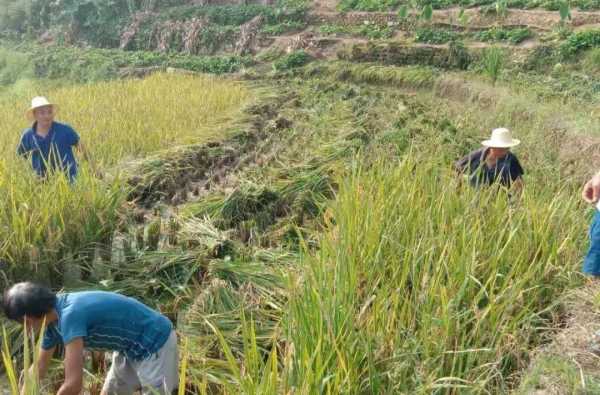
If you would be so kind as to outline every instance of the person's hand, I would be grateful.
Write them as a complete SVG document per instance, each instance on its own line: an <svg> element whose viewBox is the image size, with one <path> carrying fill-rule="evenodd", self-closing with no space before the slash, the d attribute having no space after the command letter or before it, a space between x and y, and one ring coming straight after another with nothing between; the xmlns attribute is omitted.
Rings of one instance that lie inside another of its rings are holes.
<svg viewBox="0 0 600 395"><path fill-rule="evenodd" d="M594 176L585 184L582 192L582 196L583 200L591 204L597 203L600 199L600 172Z"/></svg>

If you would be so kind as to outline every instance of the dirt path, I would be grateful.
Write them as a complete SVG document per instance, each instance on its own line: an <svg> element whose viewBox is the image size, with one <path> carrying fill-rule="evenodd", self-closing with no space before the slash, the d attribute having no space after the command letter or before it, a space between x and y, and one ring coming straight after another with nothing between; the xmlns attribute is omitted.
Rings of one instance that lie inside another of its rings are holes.
<svg viewBox="0 0 600 395"><path fill-rule="evenodd" d="M318 12L335 12L337 8L338 1L336 0L318 0L313 3L312 7L313 11Z"/></svg>
<svg viewBox="0 0 600 395"><path fill-rule="evenodd" d="M566 298L565 306L568 316L565 323L565 327L557 332L550 343L536 351L529 369L524 375L521 386L515 393L521 395L543 395L598 394L600 390L600 357L592 353L589 348L590 340L596 331L600 330L600 307L597 302L600 286L600 282L574 291Z"/></svg>

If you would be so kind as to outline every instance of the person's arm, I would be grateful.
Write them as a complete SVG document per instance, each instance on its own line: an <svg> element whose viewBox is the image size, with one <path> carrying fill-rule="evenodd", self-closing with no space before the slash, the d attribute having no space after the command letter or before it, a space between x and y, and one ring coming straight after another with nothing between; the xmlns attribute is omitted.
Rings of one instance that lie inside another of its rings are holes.
<svg viewBox="0 0 600 395"><path fill-rule="evenodd" d="M511 162L509 170L510 183L509 188L512 192L513 191L518 195L520 195L524 187L523 176L525 173L519 161L516 156L513 156Z"/></svg>
<svg viewBox="0 0 600 395"><path fill-rule="evenodd" d="M588 203L593 204L597 203L600 199L600 172L596 173L584 186L582 192L582 199Z"/></svg>
<svg viewBox="0 0 600 395"><path fill-rule="evenodd" d="M80 154L83 159L91 163L91 159L88 151L82 142L78 142L75 146L79 154Z"/></svg>
<svg viewBox="0 0 600 395"><path fill-rule="evenodd" d="M454 163L454 168L458 175L462 175L466 172L470 172L473 167L475 162L480 161L482 156L482 150L477 150L472 152L471 152L463 157L459 160Z"/></svg>
<svg viewBox="0 0 600 395"><path fill-rule="evenodd" d="M83 339L80 337L74 339L66 345L65 349L64 368L65 379L64 382L57 393L57 395L79 395L83 388L83 362L84 364L83 355Z"/></svg>
<svg viewBox="0 0 600 395"><path fill-rule="evenodd" d="M518 195L520 195L524 187L524 183L523 178L519 176L518 178L511 183L511 191L513 191Z"/></svg>
<svg viewBox="0 0 600 395"><path fill-rule="evenodd" d="M50 349L41 349L40 351L39 358L37 362L38 378L39 380L43 380L46 375L52 358L57 347L54 347ZM32 365L31 369L34 369L36 365Z"/></svg>
<svg viewBox="0 0 600 395"><path fill-rule="evenodd" d="M37 380L42 381L45 377L47 373L52 357L56 349L56 346L48 349L41 348L38 360L34 362L29 369L28 373L30 377L35 375L35 371L37 367ZM24 386L21 390L21 394L25 395L25 389Z"/></svg>
<svg viewBox="0 0 600 395"><path fill-rule="evenodd" d="M66 134L67 144L74 147L84 160L89 161L89 157L87 151L84 146L78 133L71 127L68 125L65 131Z"/></svg>
<svg viewBox="0 0 600 395"><path fill-rule="evenodd" d="M92 159L89 153L89 152L85 146L80 140L75 146L79 155L81 155L82 159L86 161L90 167L92 171L92 174L99 178L103 178L101 174L98 170L95 163Z"/></svg>
<svg viewBox="0 0 600 395"><path fill-rule="evenodd" d="M21 139L17 147L17 155L20 156L24 156L29 152L32 150L26 135L25 133L21 138Z"/></svg>

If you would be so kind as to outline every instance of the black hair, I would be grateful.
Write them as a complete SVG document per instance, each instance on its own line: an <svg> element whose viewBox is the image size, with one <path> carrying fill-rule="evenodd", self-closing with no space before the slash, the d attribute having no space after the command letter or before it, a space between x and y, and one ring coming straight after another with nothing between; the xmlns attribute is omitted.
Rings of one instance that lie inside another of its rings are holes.
<svg viewBox="0 0 600 395"><path fill-rule="evenodd" d="M14 285L9 289L4 292L2 303L5 315L9 319L16 321L21 322L25 316L40 318L51 311L56 306L57 300L56 294L46 287L42 285L29 282L22 282Z"/></svg>

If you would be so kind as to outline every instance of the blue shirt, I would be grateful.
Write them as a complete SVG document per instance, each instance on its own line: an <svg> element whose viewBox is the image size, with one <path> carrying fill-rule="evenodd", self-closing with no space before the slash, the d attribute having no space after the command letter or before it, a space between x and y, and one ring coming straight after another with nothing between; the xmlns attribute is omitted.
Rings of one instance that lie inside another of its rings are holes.
<svg viewBox="0 0 600 395"><path fill-rule="evenodd" d="M472 152L457 162L455 166L457 170L468 175L471 186L491 185L498 182L504 186L510 187L511 183L515 181L523 175L524 171L520 163L515 155L509 152L502 158L498 159L494 167L488 167L485 160L489 152L489 148L484 148Z"/></svg>
<svg viewBox="0 0 600 395"><path fill-rule="evenodd" d="M47 327L44 337L42 347L48 349L60 344L67 344L78 338L82 338L85 348L94 350L115 351L123 354L131 360L139 360L146 359L158 351L167 341L172 330L172 325L169 319L138 301L134 299L116 293L97 291L80 292L59 294L57 304L55 308L59 318Z"/></svg>
<svg viewBox="0 0 600 395"><path fill-rule="evenodd" d="M31 157L32 167L40 177L45 177L47 173L47 169L65 171L68 175L70 180L73 181L77 173L77 164L72 148L79 143L79 135L68 125L56 122L53 122L49 131L45 137L40 136L35 132L37 125L35 122L32 127L24 131L17 149L17 153L22 156L28 155Z"/></svg>

